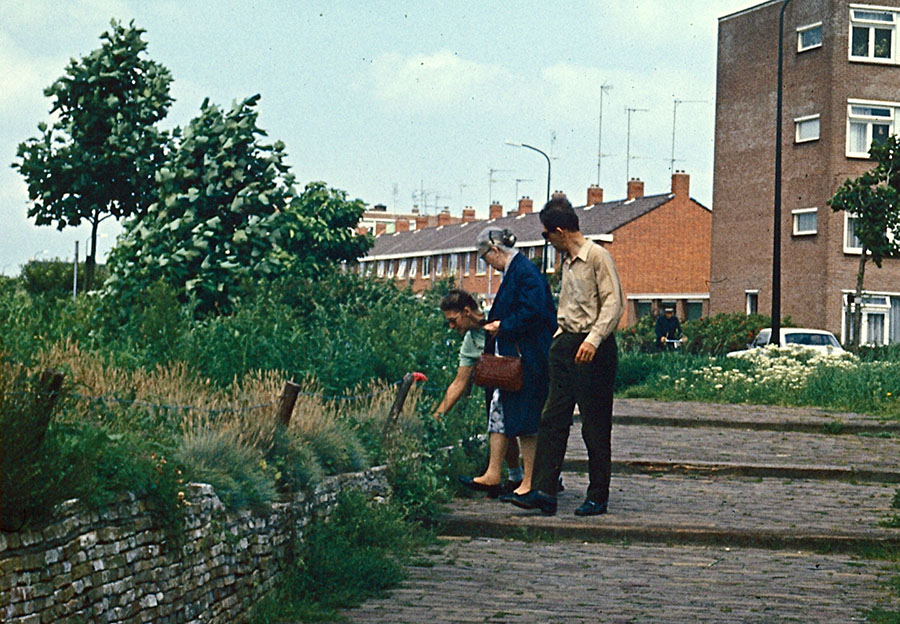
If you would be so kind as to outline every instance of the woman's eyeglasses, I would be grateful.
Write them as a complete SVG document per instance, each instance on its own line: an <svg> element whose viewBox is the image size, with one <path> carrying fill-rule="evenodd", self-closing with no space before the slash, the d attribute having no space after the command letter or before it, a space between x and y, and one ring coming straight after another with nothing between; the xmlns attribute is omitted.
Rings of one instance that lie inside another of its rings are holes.
<svg viewBox="0 0 900 624"><path fill-rule="evenodd" d="M461 313L451 317L445 317L445 325L448 327L452 327L456 325L461 315Z"/></svg>

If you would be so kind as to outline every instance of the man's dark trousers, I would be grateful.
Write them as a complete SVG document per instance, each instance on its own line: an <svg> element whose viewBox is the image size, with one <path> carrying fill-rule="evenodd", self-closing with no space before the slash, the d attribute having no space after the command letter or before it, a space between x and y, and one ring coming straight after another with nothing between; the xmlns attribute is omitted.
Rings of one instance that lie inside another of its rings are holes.
<svg viewBox="0 0 900 624"><path fill-rule="evenodd" d="M608 501L611 469L611 432L614 383L617 365L617 351L614 335L610 336L599 345L592 362L584 364L575 364L575 354L587 334L577 333L562 333L553 339L549 354L549 395L544 407L538 435L533 482L533 489L555 496L565 453L575 405L578 405L582 421L582 435L588 451L590 481L586 498L602 504Z"/></svg>

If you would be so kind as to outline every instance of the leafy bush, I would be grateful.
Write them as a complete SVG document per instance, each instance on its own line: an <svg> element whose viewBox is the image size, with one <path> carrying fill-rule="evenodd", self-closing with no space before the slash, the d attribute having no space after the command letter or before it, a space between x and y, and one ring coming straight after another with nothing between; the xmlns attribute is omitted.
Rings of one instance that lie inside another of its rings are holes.
<svg viewBox="0 0 900 624"><path fill-rule="evenodd" d="M393 504L371 504L360 492L342 492L335 510L327 520L313 524L303 542L297 545L296 566L283 575L275 590L255 607L251 622L265 624L288 621L313 621L338 619L337 609L358 605L367 598L378 595L404 578L403 567L419 549L431 540L430 536L406 521L402 514Z"/></svg>
<svg viewBox="0 0 900 624"><path fill-rule="evenodd" d="M741 312L731 314L719 314L685 322L683 326L683 331L688 340L686 348L691 353L711 355L723 355L730 351L745 349L747 345L762 328L771 327L771 318L761 315L746 315ZM781 323L781 327L788 327L793 325L790 317L784 317Z"/></svg>
<svg viewBox="0 0 900 624"><path fill-rule="evenodd" d="M19 279L24 289L31 295L47 295L53 297L71 296L73 291L74 271L73 263L56 258L52 260L31 260L22 267ZM83 293L86 281L86 267L84 263L78 263L78 293ZM100 283L108 276L104 265L96 265L94 285Z"/></svg>

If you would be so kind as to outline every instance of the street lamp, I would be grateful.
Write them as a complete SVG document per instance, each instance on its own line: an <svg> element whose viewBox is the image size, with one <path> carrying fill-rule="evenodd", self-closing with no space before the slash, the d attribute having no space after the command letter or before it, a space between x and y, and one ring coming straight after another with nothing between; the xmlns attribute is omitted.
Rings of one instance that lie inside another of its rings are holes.
<svg viewBox="0 0 900 624"><path fill-rule="evenodd" d="M770 344L780 345L781 305L781 199L782 165L782 111L783 89L783 34L784 17L787 6L791 0L784 0L779 16L778 51L777 86L776 97L776 111L774 179L773 225L772 303L772 322Z"/></svg>
<svg viewBox="0 0 900 624"><path fill-rule="evenodd" d="M507 140L505 143L510 146L523 147L537 152L544 156L547 162L547 182L546 201L549 201L550 197L551 169L551 164L549 156L543 151L533 146L526 144Z"/></svg>

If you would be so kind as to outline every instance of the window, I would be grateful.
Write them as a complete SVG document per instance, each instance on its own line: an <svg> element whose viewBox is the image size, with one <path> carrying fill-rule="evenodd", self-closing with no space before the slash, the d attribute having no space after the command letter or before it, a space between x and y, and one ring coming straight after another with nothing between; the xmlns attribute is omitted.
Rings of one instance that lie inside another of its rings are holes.
<svg viewBox="0 0 900 624"><path fill-rule="evenodd" d="M639 301L635 301L634 305L635 307L635 315L637 319L642 318L651 314L651 301L647 300L641 300Z"/></svg>
<svg viewBox="0 0 900 624"><path fill-rule="evenodd" d="M817 233L817 208L808 208L806 209L798 209L792 211L793 223L793 236L813 235Z"/></svg>
<svg viewBox="0 0 900 624"><path fill-rule="evenodd" d="M801 52L822 46L822 22L803 27L797 29L798 39L798 52Z"/></svg>
<svg viewBox="0 0 900 624"><path fill-rule="evenodd" d="M403 259L399 260L397 271L397 279L406 279L407 263L407 259Z"/></svg>
<svg viewBox="0 0 900 624"><path fill-rule="evenodd" d="M394 261L392 260L388 260L386 264L386 275L389 279L394 277Z"/></svg>
<svg viewBox="0 0 900 624"><path fill-rule="evenodd" d="M435 272L435 276L443 276L443 256L439 256L434 257Z"/></svg>
<svg viewBox="0 0 900 624"><path fill-rule="evenodd" d="M418 258L410 258L409 274L409 278L413 279L416 277Z"/></svg>
<svg viewBox="0 0 900 624"><path fill-rule="evenodd" d="M377 266L377 277L381 278L384 277L385 271L385 261L383 260L379 260Z"/></svg>
<svg viewBox="0 0 900 624"><path fill-rule="evenodd" d="M758 290L745 290L746 314L751 315L758 314Z"/></svg>
<svg viewBox="0 0 900 624"><path fill-rule="evenodd" d="M844 229L845 233L844 240L844 253L853 254L862 254L862 243L855 233L855 229L856 217L844 212Z"/></svg>
<svg viewBox="0 0 900 624"><path fill-rule="evenodd" d="M546 266L546 272L554 272L555 270L557 258L557 252L556 248L549 244L546 248L547 253Z"/></svg>
<svg viewBox="0 0 900 624"><path fill-rule="evenodd" d="M797 143L818 140L820 135L820 115L813 115L795 119L795 142Z"/></svg>
<svg viewBox="0 0 900 624"><path fill-rule="evenodd" d="M431 256L422 256L422 279L431 279Z"/></svg>
<svg viewBox="0 0 900 624"><path fill-rule="evenodd" d="M890 61L894 58L894 29L895 13L888 11L851 9L850 32L850 48L849 55L851 60Z"/></svg>
<svg viewBox="0 0 900 624"><path fill-rule="evenodd" d="M847 156L868 158L871 145L887 138L892 132L895 108L891 106L850 103L848 110Z"/></svg>
<svg viewBox="0 0 900 624"><path fill-rule="evenodd" d="M689 321L698 319L702 317L703 307L703 301L687 301L685 305L686 319Z"/></svg>
<svg viewBox="0 0 900 624"><path fill-rule="evenodd" d="M472 253L469 252L462 255L463 268L463 272L466 276L470 275Z"/></svg>
<svg viewBox="0 0 900 624"><path fill-rule="evenodd" d="M487 270L487 264L483 258L483 257L479 256L477 260L477 264L476 273L478 275L485 275Z"/></svg>
<svg viewBox="0 0 900 624"><path fill-rule="evenodd" d="M449 257L449 261L448 274L452 275L456 275L458 272L459 254L451 254Z"/></svg>

